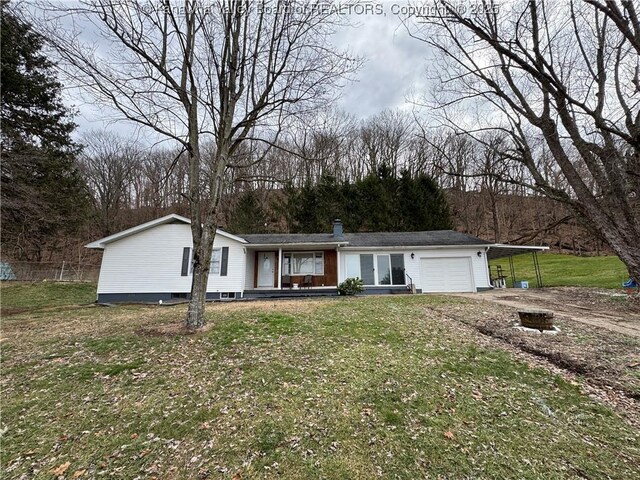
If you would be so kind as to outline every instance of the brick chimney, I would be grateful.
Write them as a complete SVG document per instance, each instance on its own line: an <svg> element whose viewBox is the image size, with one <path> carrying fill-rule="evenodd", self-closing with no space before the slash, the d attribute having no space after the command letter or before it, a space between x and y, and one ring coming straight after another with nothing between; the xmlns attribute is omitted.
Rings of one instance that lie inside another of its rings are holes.
<svg viewBox="0 0 640 480"><path fill-rule="evenodd" d="M343 225L340 219L335 219L333 223L333 237L338 240L343 240L344 238L343 229Z"/></svg>

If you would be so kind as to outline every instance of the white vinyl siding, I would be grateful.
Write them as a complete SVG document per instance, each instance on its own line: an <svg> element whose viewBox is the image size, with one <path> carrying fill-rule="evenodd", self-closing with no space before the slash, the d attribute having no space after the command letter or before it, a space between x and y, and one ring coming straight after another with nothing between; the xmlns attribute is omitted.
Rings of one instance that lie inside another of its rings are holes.
<svg viewBox="0 0 640 480"><path fill-rule="evenodd" d="M374 255L379 254L403 254L405 273L410 276L418 291L423 289L421 275L420 258L455 258L464 257L470 262L473 279L474 291L480 288L486 288L490 287L486 257L486 247L471 248L467 247L453 247L425 248L418 248L398 249L362 250L345 248L341 250L340 258L341 262L339 283L350 277L360 276L360 254ZM405 283L409 282L409 278L405 278ZM480 257L476 254L481 251ZM414 258L410 258L413 252Z"/></svg>
<svg viewBox="0 0 640 480"><path fill-rule="evenodd" d="M183 248L188 247L192 248L191 230L188 224L164 224L108 244L104 249L97 293L189 293L193 277L181 275ZM214 248L229 247L227 276L210 275L207 288L207 292L240 292L244 291L245 275L245 251L243 243L219 234L215 237Z"/></svg>

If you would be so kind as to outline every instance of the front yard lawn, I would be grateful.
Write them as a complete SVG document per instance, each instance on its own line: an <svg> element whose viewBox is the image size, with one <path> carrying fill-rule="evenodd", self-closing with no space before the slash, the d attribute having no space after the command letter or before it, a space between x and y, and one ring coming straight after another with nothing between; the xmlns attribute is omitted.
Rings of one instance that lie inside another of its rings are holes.
<svg viewBox="0 0 640 480"><path fill-rule="evenodd" d="M30 282L2 281L0 285L0 295L2 315L20 313L40 308L47 308L78 304L87 304L96 301L96 287L95 283L71 282L60 282L52 281Z"/></svg>
<svg viewBox="0 0 640 480"><path fill-rule="evenodd" d="M3 478L52 478L53 472L67 478L262 478L547 478L635 478L640 464L640 433L611 411L581 393L578 387L540 368L532 368L501 350L489 348L474 335L437 312L464 299L422 296L373 297L215 304L207 307L211 329L195 335L173 335L171 326L180 321L185 307L88 307L65 311L35 311L5 317L2 327L2 439L1 468Z"/></svg>

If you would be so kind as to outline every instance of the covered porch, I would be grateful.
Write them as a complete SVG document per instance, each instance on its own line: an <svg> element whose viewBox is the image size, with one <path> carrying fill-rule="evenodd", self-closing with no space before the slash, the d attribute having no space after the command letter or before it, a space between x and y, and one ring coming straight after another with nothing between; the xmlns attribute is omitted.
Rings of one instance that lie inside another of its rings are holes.
<svg viewBox="0 0 640 480"><path fill-rule="evenodd" d="M339 255L336 245L320 244L319 245L273 246L264 245L247 247L245 286L244 297L270 296L304 296L330 294L337 294Z"/></svg>

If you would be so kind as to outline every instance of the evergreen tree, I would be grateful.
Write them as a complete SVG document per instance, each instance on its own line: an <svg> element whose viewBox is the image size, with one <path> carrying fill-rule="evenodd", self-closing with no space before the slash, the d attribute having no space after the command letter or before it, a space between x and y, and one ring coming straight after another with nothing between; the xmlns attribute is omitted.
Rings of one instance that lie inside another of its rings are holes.
<svg viewBox="0 0 640 480"><path fill-rule="evenodd" d="M355 186L357 193L356 199L359 203L357 209L359 213L360 224L355 231L393 231L397 220L394 216L396 196L394 191L395 181L389 169L383 165L376 173L371 173L361 180L357 182Z"/></svg>
<svg viewBox="0 0 640 480"><path fill-rule="evenodd" d="M331 221L336 218L341 218L346 231L413 231L451 229L448 205L443 193L434 180L425 174L412 177L408 171L403 171L399 179L388 166L382 165L378 170L353 184L340 184L332 177L325 177L316 185L308 184L298 190L290 186L285 188L286 204L285 211L291 231L303 233L326 232L331 231Z"/></svg>
<svg viewBox="0 0 640 480"><path fill-rule="evenodd" d="M75 158L80 148L69 137L75 127L60 97L61 86L56 79L53 65L42 52L44 40L3 1L0 5L1 13L1 131L2 165L1 169L2 191L2 241L5 251L21 259L40 260L43 249L54 245L60 234L72 232L82 223L88 202L86 188L76 167Z"/></svg>
<svg viewBox="0 0 640 480"><path fill-rule="evenodd" d="M247 190L241 194L237 204L231 217L231 221L229 225L229 230L234 233L241 234L264 233L267 231L268 216L259 198L254 190Z"/></svg>
<svg viewBox="0 0 640 480"><path fill-rule="evenodd" d="M408 171L403 171L400 180L398 205L402 214L402 231L418 231L452 229L450 218L448 205L443 192L432 178L422 172L413 178Z"/></svg>

